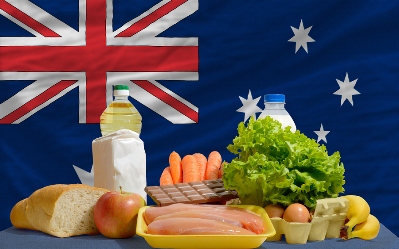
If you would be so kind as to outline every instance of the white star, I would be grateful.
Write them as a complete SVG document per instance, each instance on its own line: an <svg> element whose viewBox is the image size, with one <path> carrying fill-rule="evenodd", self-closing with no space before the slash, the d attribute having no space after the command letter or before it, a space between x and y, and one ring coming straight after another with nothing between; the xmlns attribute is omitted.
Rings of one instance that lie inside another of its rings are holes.
<svg viewBox="0 0 399 249"><path fill-rule="evenodd" d="M315 40L313 39L308 35L312 27L313 26L311 26L306 29L305 30L303 24L302 19L300 23L299 29L297 29L291 26L292 31L294 32L294 36L289 40L287 41L292 42L296 42L296 48L295 53L300 49L298 48L303 47L306 52L308 53L307 42L314 42Z"/></svg>
<svg viewBox="0 0 399 249"><path fill-rule="evenodd" d="M356 89L355 91L354 87L357 81L357 79L350 82L348 77L348 73L346 73L346 76L344 82L341 81L337 79L336 80L339 85L340 89L333 93L336 95L341 95L341 107L344 102L347 98L352 105L353 107L353 103L352 96L355 95L360 94Z"/></svg>
<svg viewBox="0 0 399 249"><path fill-rule="evenodd" d="M318 135L318 139L317 142L319 142L321 140L325 141L326 144L327 142L326 135L331 131L324 131L323 125L321 123L320 130L318 131L313 131Z"/></svg>
<svg viewBox="0 0 399 249"><path fill-rule="evenodd" d="M250 89L249 91L247 100L239 96L240 99L243 105L243 106L235 111L240 112L241 112L245 113L244 122L247 121L248 118L252 116L255 118L256 118L255 113L260 112L262 112L262 109L257 106L257 104L259 101L260 97L253 99L252 96Z"/></svg>
<svg viewBox="0 0 399 249"><path fill-rule="evenodd" d="M90 186L94 186L94 176L93 165L90 172L88 172L74 165L73 166L82 184L88 185Z"/></svg>

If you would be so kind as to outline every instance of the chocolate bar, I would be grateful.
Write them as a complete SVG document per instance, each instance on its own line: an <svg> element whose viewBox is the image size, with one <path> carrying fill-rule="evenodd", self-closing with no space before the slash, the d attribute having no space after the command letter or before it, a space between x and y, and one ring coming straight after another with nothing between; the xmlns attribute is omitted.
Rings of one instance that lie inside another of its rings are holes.
<svg viewBox="0 0 399 249"><path fill-rule="evenodd" d="M193 204L208 203L216 203L224 201L228 201L232 199L238 198L236 191L232 190L225 190L223 183L221 178L216 180L208 180L185 183L179 183L171 185L153 186L148 186L144 189L147 194L155 201L158 206L165 206L176 203L189 203Z"/></svg>

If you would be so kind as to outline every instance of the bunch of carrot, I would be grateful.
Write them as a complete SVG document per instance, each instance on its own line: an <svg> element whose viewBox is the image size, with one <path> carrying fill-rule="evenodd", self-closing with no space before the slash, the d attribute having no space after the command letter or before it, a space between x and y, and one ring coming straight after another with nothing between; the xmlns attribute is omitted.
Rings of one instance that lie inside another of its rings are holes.
<svg viewBox="0 0 399 249"><path fill-rule="evenodd" d="M190 182L208 180L212 180L220 178L222 174L222 158L219 152L215 151L212 151L207 158L201 153L196 153L191 155L187 155L182 158L180 156L177 152L174 151L169 154L169 166L164 169L161 175L160 180L160 186L164 185L180 183L186 183Z"/></svg>

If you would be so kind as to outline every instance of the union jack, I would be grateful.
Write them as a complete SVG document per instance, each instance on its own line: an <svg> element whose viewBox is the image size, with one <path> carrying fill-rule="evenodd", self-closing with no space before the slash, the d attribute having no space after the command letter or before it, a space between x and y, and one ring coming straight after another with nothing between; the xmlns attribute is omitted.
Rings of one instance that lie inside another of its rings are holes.
<svg viewBox="0 0 399 249"><path fill-rule="evenodd" d="M0 13L7 18L32 34L34 37L0 37L0 80L35 80L34 82L0 104L0 124L18 124L63 96L74 88L79 87L79 123L99 123L100 114L112 100L112 86L116 84L125 84L130 86L130 96L173 123L198 123L198 108L162 85L156 80L176 80L193 81L198 80L198 37L158 37L159 34L198 10L198 0L163 0L135 18L113 31L113 0L79 0L79 30L74 29L31 2L27 0L0 0Z"/></svg>

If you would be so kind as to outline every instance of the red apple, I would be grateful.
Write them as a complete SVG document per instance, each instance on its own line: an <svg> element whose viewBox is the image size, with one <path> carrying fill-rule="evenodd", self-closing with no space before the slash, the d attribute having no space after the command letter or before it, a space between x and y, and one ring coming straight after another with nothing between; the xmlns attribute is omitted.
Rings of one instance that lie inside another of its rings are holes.
<svg viewBox="0 0 399 249"><path fill-rule="evenodd" d="M146 205L144 198L135 193L111 191L102 195L97 202L94 208L94 222L101 234L109 238L126 238L133 237L136 233L136 227L139 209Z"/></svg>

